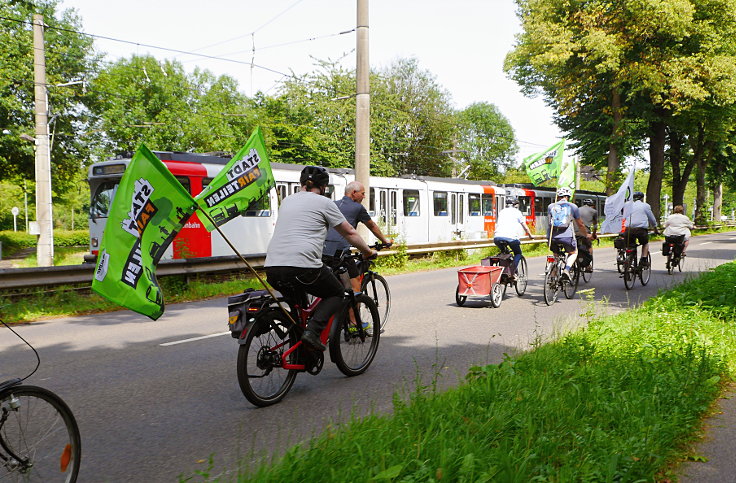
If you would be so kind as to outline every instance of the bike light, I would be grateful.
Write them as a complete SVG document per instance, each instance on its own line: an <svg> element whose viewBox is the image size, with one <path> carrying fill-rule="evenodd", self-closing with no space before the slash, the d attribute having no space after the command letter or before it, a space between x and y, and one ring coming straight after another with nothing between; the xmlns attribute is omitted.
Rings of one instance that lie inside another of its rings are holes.
<svg viewBox="0 0 736 483"><path fill-rule="evenodd" d="M547 262L550 263L554 263L555 259L554 256L547 256Z"/></svg>
<svg viewBox="0 0 736 483"><path fill-rule="evenodd" d="M261 309L259 307L255 306L250 306L247 308L247 312L257 312Z"/></svg>
<svg viewBox="0 0 736 483"><path fill-rule="evenodd" d="M94 248L98 247L99 246L99 242L98 238L94 237L92 237L90 241L91 241L91 247Z"/></svg>

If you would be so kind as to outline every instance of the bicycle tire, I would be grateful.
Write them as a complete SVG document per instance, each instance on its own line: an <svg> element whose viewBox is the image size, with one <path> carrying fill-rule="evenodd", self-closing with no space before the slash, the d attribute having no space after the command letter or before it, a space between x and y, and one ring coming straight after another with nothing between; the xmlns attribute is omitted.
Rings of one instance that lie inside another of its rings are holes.
<svg viewBox="0 0 736 483"><path fill-rule="evenodd" d="M544 301L549 306L556 302L559 294L558 276L558 269L557 262L550 264L548 264L545 270L545 274L543 290Z"/></svg>
<svg viewBox="0 0 736 483"><path fill-rule="evenodd" d="M616 262L617 266L617 270L619 274L623 274L624 272L625 254L625 253L622 249L618 249L617 254Z"/></svg>
<svg viewBox="0 0 736 483"><path fill-rule="evenodd" d="M372 299L366 295L362 294L355 297L356 310L355 322L351 321L350 313L351 305L347 304L333 323L330 335L329 347L331 359L345 376L356 376L366 371L372 362L376 354L380 340L380 318L376 307ZM362 324L366 319L370 319L368 329L360 329L358 324Z"/></svg>
<svg viewBox="0 0 736 483"><path fill-rule="evenodd" d="M668 274L672 274L674 270L675 266L675 263L673 259L674 258L671 253L668 253L667 257L666 258L666 267Z"/></svg>
<svg viewBox="0 0 736 483"><path fill-rule="evenodd" d="M683 268L683 264L685 260L685 259L681 254L677 261L677 267L679 272L682 272Z"/></svg>
<svg viewBox="0 0 736 483"><path fill-rule="evenodd" d="M490 300L492 307L496 308L500 307L502 302L503 296L505 292L505 285L499 282L492 285L490 296Z"/></svg>
<svg viewBox="0 0 736 483"><path fill-rule="evenodd" d="M373 299L379 312L379 316L381 321L381 330L385 331L389 319L391 304L390 290L387 282L380 274L372 273L371 277L364 278L361 285L361 291Z"/></svg>
<svg viewBox="0 0 736 483"><path fill-rule="evenodd" d="M647 254L647 266L640 269L639 272L639 278L642 286L646 286L649 282L651 278L651 254Z"/></svg>
<svg viewBox="0 0 736 483"><path fill-rule="evenodd" d="M463 306L466 300L467 300L467 296L461 296L459 293L459 284L456 289L455 297L456 303L459 306Z"/></svg>
<svg viewBox="0 0 736 483"><path fill-rule="evenodd" d="M265 407L279 402L291 388L294 382L298 371L294 369L287 370L280 367L283 353L297 343L296 332L289 321L284 320L285 316L274 309L261 314L250 328L244 343L239 346L237 362L237 373L239 385L243 394L249 402L259 407ZM298 349L289 356L289 362L297 364L297 352L302 349Z"/></svg>
<svg viewBox="0 0 736 483"><path fill-rule="evenodd" d="M631 290L634 286L636 279L636 262L629 257L628 256L624 263L623 272L624 285L627 290Z"/></svg>
<svg viewBox="0 0 736 483"><path fill-rule="evenodd" d="M0 453L27 461L27 465L0 464L0 480L59 482L72 483L77 480L81 457L81 438L78 425L70 408L58 395L44 388L28 385L18 385L6 389L0 393L0 399L2 423L0 427Z"/></svg>
<svg viewBox="0 0 736 483"><path fill-rule="evenodd" d="M566 299L572 299L576 293L579 281L579 266L576 259L576 261L571 268L570 279L562 281L562 288L564 295Z"/></svg>
<svg viewBox="0 0 736 483"><path fill-rule="evenodd" d="M590 271L585 271L587 270L581 268L579 272L584 282L587 283L592 279L592 276L594 268L594 261L591 259L589 266L590 267Z"/></svg>
<svg viewBox="0 0 736 483"><path fill-rule="evenodd" d="M514 284L517 295L520 296L524 295L528 285L528 277L527 264L526 259L522 256L517 267L516 274L516 281Z"/></svg>

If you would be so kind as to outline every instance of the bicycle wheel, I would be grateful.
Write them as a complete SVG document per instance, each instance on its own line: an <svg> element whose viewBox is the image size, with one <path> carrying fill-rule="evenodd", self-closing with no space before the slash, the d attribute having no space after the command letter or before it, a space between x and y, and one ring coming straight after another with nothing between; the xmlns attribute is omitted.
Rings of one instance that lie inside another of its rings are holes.
<svg viewBox="0 0 736 483"><path fill-rule="evenodd" d="M647 263L646 267L641 267L641 270L639 272L639 278L642 286L646 286L651 278L651 256L649 253L647 256Z"/></svg>
<svg viewBox="0 0 736 483"><path fill-rule="evenodd" d="M684 258L681 254L680 256L677 260L677 267L679 272L682 272L683 268L683 264L685 261L685 256Z"/></svg>
<svg viewBox="0 0 736 483"><path fill-rule="evenodd" d="M568 299L572 299L575 294L576 293L579 281L579 266L577 262L573 264L570 270L570 279L564 280L562 282L562 287L564 295Z"/></svg>
<svg viewBox="0 0 736 483"><path fill-rule="evenodd" d="M620 248L617 252L616 265L617 263L617 270L619 274L623 274L624 272L624 266L626 257L625 255L625 251L621 249Z"/></svg>
<svg viewBox="0 0 736 483"><path fill-rule="evenodd" d="M457 288L456 287L455 299L458 306L463 306L466 300L467 300L467 296L463 296L459 295L459 284Z"/></svg>
<svg viewBox="0 0 736 483"><path fill-rule="evenodd" d="M673 257L672 253L668 253L667 257L666 258L666 267L668 274L672 274L674 270L676 262L673 258Z"/></svg>
<svg viewBox="0 0 736 483"><path fill-rule="evenodd" d="M545 276L543 290L543 294L546 305L551 305L557 300L559 292L558 277L559 277L558 270L558 265L556 262L551 264L548 263L545 272Z"/></svg>
<svg viewBox="0 0 736 483"><path fill-rule="evenodd" d="M515 288L517 295L522 296L525 292L528 284L528 280L527 263L524 257L522 256L517 267L516 273L516 277Z"/></svg>
<svg viewBox="0 0 736 483"><path fill-rule="evenodd" d="M490 297L491 305L495 308L500 307L505 291L505 284L499 283L494 283L491 290Z"/></svg>
<svg viewBox="0 0 736 483"><path fill-rule="evenodd" d="M636 276L636 263L634 259L629 257L624 261L623 272L623 277L626 290L631 290L635 284Z"/></svg>
<svg viewBox="0 0 736 483"><path fill-rule="evenodd" d="M37 386L18 385L7 389L0 394L0 458L0 480L18 481L75 482L79 471L81 454L81 440L78 426L71 411L64 401L51 391Z"/></svg>
<svg viewBox="0 0 736 483"><path fill-rule="evenodd" d="M365 295L355 296L356 310L355 322L352 322L349 311L351 307L347 304L333 323L329 345L331 359L337 366L340 371L347 376L353 376L361 374L370 366L376 354L380 339L380 318L376 307L372 299ZM365 325L364 329L358 328Z"/></svg>
<svg viewBox="0 0 736 483"><path fill-rule="evenodd" d="M586 267L580 270L580 274L584 282L587 283L591 280L594 268L594 264L592 259L587 267Z"/></svg>
<svg viewBox="0 0 736 483"><path fill-rule="evenodd" d="M379 316L381 321L381 330L385 331L389 319L391 298L388 284L384 278L378 274L372 273L370 277L366 275L361 285L361 291L372 298L379 312Z"/></svg>
<svg viewBox="0 0 736 483"><path fill-rule="evenodd" d="M296 330L290 328L292 323L284 320L285 315L273 310L260 315L246 336L245 343L239 346L237 365L237 371L238 381L242 392L249 402L260 407L268 406L279 402L286 394L292 386L298 371L293 369L289 370L281 368L283 354L297 342ZM288 362L296 364L298 349L290 354Z"/></svg>

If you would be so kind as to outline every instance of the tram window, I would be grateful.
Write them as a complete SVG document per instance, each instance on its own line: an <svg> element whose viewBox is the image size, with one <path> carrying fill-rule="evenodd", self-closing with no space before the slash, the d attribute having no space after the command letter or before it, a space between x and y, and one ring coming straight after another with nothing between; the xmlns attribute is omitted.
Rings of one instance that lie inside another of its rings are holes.
<svg viewBox="0 0 736 483"><path fill-rule="evenodd" d="M118 181L106 181L99 185L92 199L90 206L90 217L92 218L107 217L109 212L110 206L118 186Z"/></svg>
<svg viewBox="0 0 736 483"><path fill-rule="evenodd" d="M393 189L390 193L390 217L391 223L394 227L397 223L397 211L396 207L397 203L397 193Z"/></svg>
<svg viewBox="0 0 736 483"><path fill-rule="evenodd" d="M433 198L434 216L448 216L448 192L433 192Z"/></svg>
<svg viewBox="0 0 736 483"><path fill-rule="evenodd" d="M203 190L212 182L213 178L209 177L206 177L202 179L202 188Z"/></svg>
<svg viewBox="0 0 736 483"><path fill-rule="evenodd" d="M325 190L325 192L324 196L326 196L326 197L334 200L334 196L335 189L334 185L328 185Z"/></svg>
<svg viewBox="0 0 736 483"><path fill-rule="evenodd" d="M552 198L546 197L535 197L535 216L547 216L548 210L549 205L553 202Z"/></svg>
<svg viewBox="0 0 736 483"><path fill-rule="evenodd" d="M459 224L463 224L465 220L464 219L464 195L460 194L458 195L459 199L458 206L457 220Z"/></svg>
<svg viewBox="0 0 736 483"><path fill-rule="evenodd" d="M419 190L403 190L403 200L404 216L420 216L420 211Z"/></svg>
<svg viewBox="0 0 736 483"><path fill-rule="evenodd" d="M524 196L518 198L519 203L519 207L518 208L521 212L522 214L527 215L531 214L530 209L530 197Z"/></svg>
<svg viewBox="0 0 736 483"><path fill-rule="evenodd" d="M369 214L372 218L376 215L375 200L375 190L374 188L370 188L369 205Z"/></svg>
<svg viewBox="0 0 736 483"><path fill-rule="evenodd" d="M455 193L451 193L451 224L454 224L453 225L457 223L457 196L459 196Z"/></svg>
<svg viewBox="0 0 736 483"><path fill-rule="evenodd" d="M175 176L175 177L181 184L186 190L187 192L191 194L191 186L190 179L187 177L179 176Z"/></svg>
<svg viewBox="0 0 736 483"><path fill-rule="evenodd" d="M387 207L386 192L383 190L379 192L379 196L380 222L385 225L387 222Z"/></svg>
<svg viewBox="0 0 736 483"><path fill-rule="evenodd" d="M493 195L484 195L481 197L483 216L494 216L493 205Z"/></svg>
<svg viewBox="0 0 736 483"><path fill-rule="evenodd" d="M481 196L478 194L468 194L468 200L469 216L481 216Z"/></svg>
<svg viewBox="0 0 736 483"><path fill-rule="evenodd" d="M252 202L243 214L243 216L248 217L266 217L271 216L270 204L270 200L267 192L264 196L259 199Z"/></svg>

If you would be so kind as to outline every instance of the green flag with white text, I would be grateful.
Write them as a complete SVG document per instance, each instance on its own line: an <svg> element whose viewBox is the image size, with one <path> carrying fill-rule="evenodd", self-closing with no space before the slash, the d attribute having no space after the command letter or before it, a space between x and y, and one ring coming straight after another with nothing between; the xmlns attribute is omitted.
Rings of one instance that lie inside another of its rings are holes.
<svg viewBox="0 0 736 483"><path fill-rule="evenodd" d="M538 185L548 180L559 176L562 168L565 140L563 139L544 151L530 156L524 159L523 164L528 175L531 179L534 185Z"/></svg>
<svg viewBox="0 0 736 483"><path fill-rule="evenodd" d="M558 188L563 187L567 187L571 189L574 194L576 186L576 166L577 164L574 159L570 158L562 159L560 170L558 177L557 186Z"/></svg>
<svg viewBox="0 0 736 483"><path fill-rule="evenodd" d="M92 282L92 289L100 295L120 305L156 320L161 316L164 310L164 299L155 276L156 265L165 251L194 210L196 202L187 191L156 156L142 144L127 167L112 201L100 248L97 266Z"/></svg>
<svg viewBox="0 0 736 483"><path fill-rule="evenodd" d="M214 221L217 227L245 212L252 203L264 197L275 184L261 129L257 128L245 145L228 163L199 195L195 198L200 209L208 214ZM199 217L209 232L216 228L206 216Z"/></svg>

